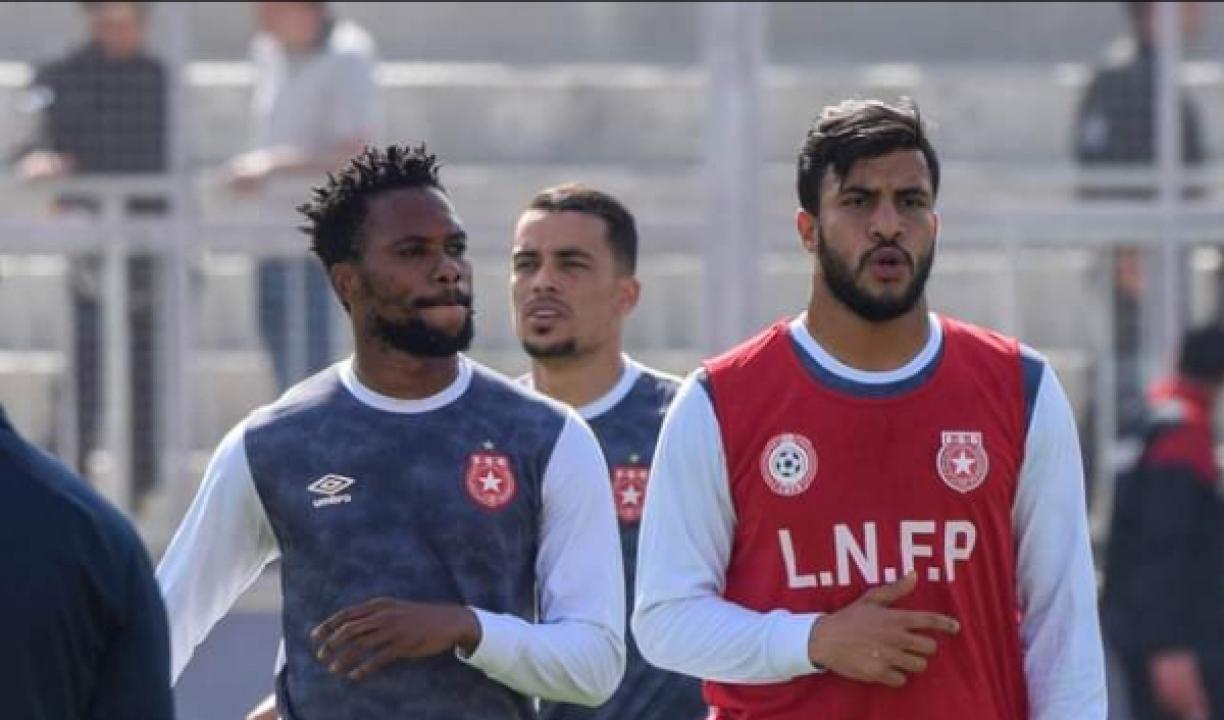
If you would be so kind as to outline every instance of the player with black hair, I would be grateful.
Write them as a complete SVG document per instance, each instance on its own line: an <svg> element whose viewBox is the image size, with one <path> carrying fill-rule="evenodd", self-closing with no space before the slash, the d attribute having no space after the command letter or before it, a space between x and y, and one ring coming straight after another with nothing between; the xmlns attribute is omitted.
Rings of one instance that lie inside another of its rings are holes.
<svg viewBox="0 0 1224 720"><path fill-rule="evenodd" d="M923 289L937 248L939 166L914 105L849 100L825 110L810 129L798 157L796 231L813 264L808 309L709 362L684 382L662 425L641 531L632 630L645 658L658 666L703 678L713 720L1019 718L1105 720L1105 684L1079 449L1069 403L1048 361L1009 337L929 312Z"/></svg>
<svg viewBox="0 0 1224 720"><path fill-rule="evenodd" d="M197 496L157 571L170 615L174 677L180 675L193 650L269 560L282 558L284 665L276 680L280 717L532 718L533 696L594 706L613 693L623 671L623 583L606 465L591 431L573 411L533 393L463 356L472 336L471 276L466 233L437 176L437 160L422 147L368 150L320 187L302 209L313 246L350 318L355 354L297 385L273 404L253 412L229 433L214 454Z"/></svg>
<svg viewBox="0 0 1224 720"><path fill-rule="evenodd" d="M586 185L568 184L540 190L531 200L517 222L511 255L511 289L516 331L525 352L531 357L531 372L522 380L550 397L570 405L591 425L610 467L610 481L619 523L626 581L626 604L631 607L640 517L649 485L651 461L664 412L673 398L680 380L639 363L624 352L623 325L637 304L641 288L635 273L639 241L635 219L627 207L611 194ZM642 657L631 637L627 637L626 675L613 697L595 709L560 703L542 703L541 720L698 720L708 713L697 680L651 666Z"/></svg>

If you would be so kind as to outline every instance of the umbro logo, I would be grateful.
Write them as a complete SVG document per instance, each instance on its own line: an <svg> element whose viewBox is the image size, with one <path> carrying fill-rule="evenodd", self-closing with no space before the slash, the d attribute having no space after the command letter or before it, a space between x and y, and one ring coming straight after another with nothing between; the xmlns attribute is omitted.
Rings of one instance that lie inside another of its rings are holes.
<svg viewBox="0 0 1224 720"><path fill-rule="evenodd" d="M317 508L351 502L351 495L342 492L354 485L356 481L351 478L335 474L328 474L313 482L307 487L307 491L322 496L313 500L313 506Z"/></svg>

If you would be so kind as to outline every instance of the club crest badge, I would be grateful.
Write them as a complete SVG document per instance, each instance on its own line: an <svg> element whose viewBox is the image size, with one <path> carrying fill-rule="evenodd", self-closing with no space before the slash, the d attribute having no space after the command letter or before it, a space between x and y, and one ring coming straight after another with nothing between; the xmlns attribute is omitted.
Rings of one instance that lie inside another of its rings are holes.
<svg viewBox="0 0 1224 720"><path fill-rule="evenodd" d="M514 499L516 492L516 480L507 455L492 450L491 444L486 443L485 450L470 454L465 480L466 488L471 498L479 505L487 509L496 510L503 508Z"/></svg>
<svg viewBox="0 0 1224 720"><path fill-rule="evenodd" d="M638 466L617 466L612 469L612 490L618 516L622 523L630 524L638 522L642 515L649 476L649 468Z"/></svg>
<svg viewBox="0 0 1224 720"><path fill-rule="evenodd" d="M989 468L989 459L984 446L981 432L955 431L946 431L941 433L942 442L936 461L938 474L945 484L957 492L967 493L977 488L985 481Z"/></svg>
<svg viewBox="0 0 1224 720"><path fill-rule="evenodd" d="M760 468L763 478L772 491L779 495L792 496L802 493L810 486L816 475L818 468L818 459L812 443L805 436L795 433L786 433L775 436L767 443L761 455Z"/></svg>

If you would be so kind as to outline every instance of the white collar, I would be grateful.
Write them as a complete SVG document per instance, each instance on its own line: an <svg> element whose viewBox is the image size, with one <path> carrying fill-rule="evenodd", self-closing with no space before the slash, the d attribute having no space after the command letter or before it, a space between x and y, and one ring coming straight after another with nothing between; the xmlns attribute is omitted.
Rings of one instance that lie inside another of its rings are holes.
<svg viewBox="0 0 1224 720"><path fill-rule="evenodd" d="M471 361L462 354L458 354L458 372L454 381L444 389L429 397L417 399L403 399L387 396L370 389L357 378L351 357L337 363L336 367L342 385L360 402L375 409L390 413L417 414L439 409L453 402L465 393L471 383L472 373Z"/></svg>
<svg viewBox="0 0 1224 720"><path fill-rule="evenodd" d="M576 409L580 416L585 420L589 421L609 411L624 399L630 392L642 373L642 366L627 356L622 354L622 371L621 376L615 385L603 396L583 406Z"/></svg>
<svg viewBox="0 0 1224 720"><path fill-rule="evenodd" d="M927 368L938 355L942 345L943 335L942 325L935 313L928 313L929 325L928 339L922 349L904 365L896 369L881 371L869 371L853 368L839 361L824 349L810 334L806 326L807 314L806 311L794 319L789 326L791 336L811 359L831 374L852 382L871 385L882 385L905 381L914 377Z"/></svg>
<svg viewBox="0 0 1224 720"><path fill-rule="evenodd" d="M630 392L642 373L644 367L626 355L622 354L622 373L614 386L603 396L583 406L576 408L576 412L585 420L589 421L605 413L617 405ZM519 382L532 390L536 390L533 374L529 372L520 378Z"/></svg>

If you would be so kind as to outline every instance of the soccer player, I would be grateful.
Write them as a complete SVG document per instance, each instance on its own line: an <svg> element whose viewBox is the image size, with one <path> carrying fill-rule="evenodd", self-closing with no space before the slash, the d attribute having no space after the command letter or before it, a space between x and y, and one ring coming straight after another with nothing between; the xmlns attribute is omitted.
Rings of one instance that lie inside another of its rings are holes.
<svg viewBox="0 0 1224 720"><path fill-rule="evenodd" d="M636 560L637 532L649 480L649 469L664 411L672 400L680 380L635 362L623 353L622 325L641 294L636 272L638 239L635 218L621 202L603 191L580 185L563 185L537 193L519 219L514 238L511 287L516 332L533 363L524 383L577 409L595 433L610 468L610 484L619 521L628 603ZM697 680L647 665L629 638L625 677L613 697L595 710L567 703L543 703L540 716L546 720L589 718L616 720L696 720L708 714ZM267 703L256 710L251 718L275 718L274 711Z"/></svg>
<svg viewBox="0 0 1224 720"><path fill-rule="evenodd" d="M622 353L622 323L636 305L641 290L636 275L638 237L634 218L621 202L604 192L579 184L546 189L534 197L517 223L512 254L512 296L517 334L533 362L527 381L534 388L577 409L593 430L610 466L610 482L619 521L628 599L632 589L639 522L649 484L650 466L662 418L678 387L679 380L641 365ZM649 666L629 637L625 678L611 700L594 710L570 704L543 703L540 713L544 720L590 718L613 720L698 720L708 714L697 680Z"/></svg>
<svg viewBox="0 0 1224 720"><path fill-rule="evenodd" d="M663 425L641 532L633 631L645 658L662 667L704 678L713 718L854 720L971 718L1061 720L1102 720L1105 716L1104 672L1076 428L1064 392L1046 360L1014 340L928 311L923 289L933 262L940 220L934 208L940 165L913 105L851 100L821 113L799 153L797 231L815 260L808 312L776 325L700 369L685 381Z"/></svg>
<svg viewBox="0 0 1224 720"><path fill-rule="evenodd" d="M332 178L302 208L313 245L351 322L355 355L299 384L273 404L252 413L225 437L208 467L200 491L158 569L171 623L173 675L178 677L195 647L270 559L281 557L286 664L275 683L282 718L356 717L533 718L532 696L596 706L613 692L623 672L624 603L612 500L605 463L591 431L573 411L530 392L463 356L472 336L471 267L465 256L466 234L437 176L436 160L425 148L366 150Z"/></svg>

